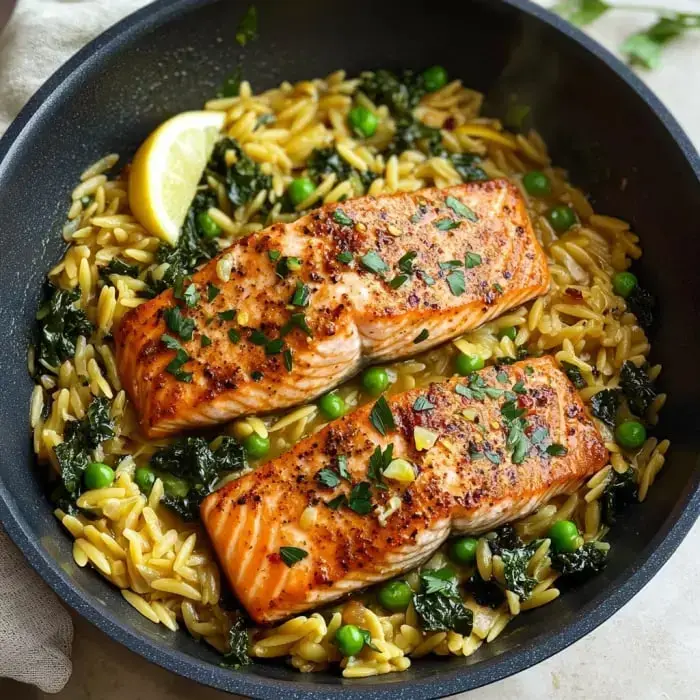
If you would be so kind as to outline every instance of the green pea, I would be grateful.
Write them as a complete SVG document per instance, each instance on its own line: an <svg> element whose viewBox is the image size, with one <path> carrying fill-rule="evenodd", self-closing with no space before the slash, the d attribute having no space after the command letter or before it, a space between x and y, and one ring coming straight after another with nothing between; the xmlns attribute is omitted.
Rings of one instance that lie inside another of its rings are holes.
<svg viewBox="0 0 700 700"><path fill-rule="evenodd" d="M321 397L318 405L320 410L325 417L332 420L339 418L344 415L346 408L345 401L337 394L332 392Z"/></svg>
<svg viewBox="0 0 700 700"><path fill-rule="evenodd" d="M499 338L508 337L511 341L515 341L517 334L517 329L513 326L512 326L501 329L499 332Z"/></svg>
<svg viewBox="0 0 700 700"><path fill-rule="evenodd" d="M623 298L627 298L638 285L638 281L635 275L629 272L619 272L614 275L612 280L614 292Z"/></svg>
<svg viewBox="0 0 700 700"><path fill-rule="evenodd" d="M423 77L425 87L427 91L432 92L436 91L446 85L448 81L448 73L444 67L437 65L425 70L422 75Z"/></svg>
<svg viewBox="0 0 700 700"><path fill-rule="evenodd" d="M640 422L633 420L626 420L616 427L615 436L618 444L627 449L636 449L642 446L646 440L647 436L646 429Z"/></svg>
<svg viewBox="0 0 700 700"><path fill-rule="evenodd" d="M98 462L93 462L88 465L83 474L84 485L88 489L96 489L105 488L109 486L113 483L115 476L114 470L106 464Z"/></svg>
<svg viewBox="0 0 700 700"><path fill-rule="evenodd" d="M365 390L373 396L379 396L389 385L389 376L385 369L380 367L371 367L364 372L362 376L362 384Z"/></svg>
<svg viewBox="0 0 700 700"><path fill-rule="evenodd" d="M563 233L572 227L577 221L576 215L573 209L566 205L559 205L550 209L547 213L547 218L553 229L559 233Z"/></svg>
<svg viewBox="0 0 700 700"><path fill-rule="evenodd" d="M149 494L154 483L156 477L153 471L147 467L140 467L135 470L134 480L142 493Z"/></svg>
<svg viewBox="0 0 700 700"><path fill-rule="evenodd" d="M361 651L365 643L365 639L360 629L354 625L349 624L341 626L336 632L335 637L335 642L339 650L343 656L355 656Z"/></svg>
<svg viewBox="0 0 700 700"><path fill-rule="evenodd" d="M582 540L576 524L568 520L560 520L552 525L547 536L551 541L556 552L569 553L576 551L581 546Z"/></svg>
<svg viewBox="0 0 700 700"><path fill-rule="evenodd" d="M206 238L215 238L221 234L221 228L206 211L200 211L197 215L197 225Z"/></svg>
<svg viewBox="0 0 700 700"><path fill-rule="evenodd" d="M304 177L294 179L290 184L287 190L291 201L295 206L299 204L309 197L315 191L315 184L308 178Z"/></svg>
<svg viewBox="0 0 700 700"><path fill-rule="evenodd" d="M462 376L466 376L475 371L482 369L485 365L484 359L477 355L469 355L461 352L457 357L455 363L455 368L457 373Z"/></svg>
<svg viewBox="0 0 700 700"><path fill-rule="evenodd" d="M270 447L270 440L266 437L264 438L254 432L248 436L243 441L243 446L248 455L251 459L260 459L268 454Z"/></svg>
<svg viewBox="0 0 700 700"><path fill-rule="evenodd" d="M537 170L533 170L525 174L522 181L526 190L530 195L539 197L546 196L551 194L551 182L548 176L542 172Z"/></svg>
<svg viewBox="0 0 700 700"><path fill-rule="evenodd" d="M455 562L459 564L469 564L473 562L476 556L477 540L469 537L464 537L455 539L450 543L449 550L449 557Z"/></svg>
<svg viewBox="0 0 700 700"><path fill-rule="evenodd" d="M380 605L390 612L401 612L407 609L412 599L412 590L408 584L404 581L392 581L383 585L379 590L377 596Z"/></svg>
<svg viewBox="0 0 700 700"><path fill-rule="evenodd" d="M378 124L378 119L376 115L368 109L361 106L357 106L350 110L348 117L349 123L353 130L358 136L366 138L373 136L376 131Z"/></svg>

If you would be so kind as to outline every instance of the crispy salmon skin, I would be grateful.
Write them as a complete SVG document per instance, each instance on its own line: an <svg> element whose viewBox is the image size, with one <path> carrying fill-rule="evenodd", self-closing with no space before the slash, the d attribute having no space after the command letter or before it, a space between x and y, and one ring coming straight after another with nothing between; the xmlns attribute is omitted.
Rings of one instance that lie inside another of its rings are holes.
<svg viewBox="0 0 700 700"><path fill-rule="evenodd" d="M302 441L283 455L205 498L201 508L201 516L232 588L254 621L268 624L330 602L354 590L398 575L424 562L451 533L481 533L529 513L557 494L574 492L584 480L605 465L609 454L573 385L548 356L439 383L391 397L388 402L395 426L379 432L373 406L364 406ZM412 464L415 481L404 483L383 476L388 464L398 457ZM432 447L417 449L416 436L426 429L435 441Z"/></svg>
<svg viewBox="0 0 700 700"><path fill-rule="evenodd" d="M274 411L307 401L343 381L369 362L405 357L448 340L546 292L550 280L546 258L534 235L521 194L505 179L378 197L364 197L322 207L289 224L277 224L240 240L192 276L191 305L175 300L171 289L126 314L114 335L119 374L139 414L142 430L152 438L183 430L224 422L245 414Z"/></svg>

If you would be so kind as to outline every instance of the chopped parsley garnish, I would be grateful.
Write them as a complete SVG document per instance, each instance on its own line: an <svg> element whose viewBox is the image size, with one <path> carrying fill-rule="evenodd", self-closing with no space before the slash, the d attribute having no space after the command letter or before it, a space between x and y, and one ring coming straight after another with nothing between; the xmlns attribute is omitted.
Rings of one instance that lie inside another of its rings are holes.
<svg viewBox="0 0 700 700"><path fill-rule="evenodd" d="M450 218L441 218L441 219L434 221L433 224L438 230L443 231L447 231L456 228L460 225L460 222Z"/></svg>
<svg viewBox="0 0 700 700"><path fill-rule="evenodd" d="M370 251L359 259L361 264L366 270L382 276L389 268L386 262L374 251Z"/></svg>
<svg viewBox="0 0 700 700"><path fill-rule="evenodd" d="M284 346L284 341L280 338L271 340L265 345L265 354L270 355L279 354L282 350Z"/></svg>
<svg viewBox="0 0 700 700"><path fill-rule="evenodd" d="M554 443L549 445L546 449L547 454L551 456L563 456L568 453L568 449L564 446L558 443Z"/></svg>
<svg viewBox="0 0 700 700"><path fill-rule="evenodd" d="M335 488L340 482L340 477L335 472L328 468L324 468L319 471L316 475L317 481L323 486L329 488Z"/></svg>
<svg viewBox="0 0 700 700"><path fill-rule="evenodd" d="M497 381L500 383L507 383L508 381L508 374L502 370L497 372L496 377Z"/></svg>
<svg viewBox="0 0 700 700"><path fill-rule="evenodd" d="M412 274L414 272L413 267L413 263L417 255L417 251L408 251L399 259L398 264L399 269L404 273L408 275Z"/></svg>
<svg viewBox="0 0 700 700"><path fill-rule="evenodd" d="M346 495L340 493L339 495L330 500L325 503L326 506L332 510L337 510L343 505L347 503Z"/></svg>
<svg viewBox="0 0 700 700"><path fill-rule="evenodd" d="M279 259L275 267L276 273L280 278L285 278L291 272L296 272L300 270L302 264L300 258L293 256L286 256Z"/></svg>
<svg viewBox="0 0 700 700"><path fill-rule="evenodd" d="M458 268L463 267L464 263L459 260L451 260L438 263L441 270L453 270Z"/></svg>
<svg viewBox="0 0 700 700"><path fill-rule="evenodd" d="M461 270L453 270L449 275L448 273L446 280L452 294L456 296L460 296L464 293L466 288L464 272Z"/></svg>
<svg viewBox="0 0 700 700"><path fill-rule="evenodd" d="M336 256L336 260L341 263L346 264L351 263L353 259L353 255L349 251L345 251L340 253Z"/></svg>
<svg viewBox="0 0 700 700"><path fill-rule="evenodd" d="M427 205L421 204L418 208L414 214L409 219L411 223L416 224L424 217L428 210Z"/></svg>
<svg viewBox="0 0 700 700"><path fill-rule="evenodd" d="M236 315L236 309L230 309L218 313L219 319L223 321L229 321L234 319Z"/></svg>
<svg viewBox="0 0 700 700"><path fill-rule="evenodd" d="M467 252L465 256L465 265L467 269L471 269L482 264L482 258L479 254L471 252Z"/></svg>
<svg viewBox="0 0 700 700"><path fill-rule="evenodd" d="M295 306L302 307L308 306L310 295L309 287L300 281L297 281L296 288L291 300L291 304Z"/></svg>
<svg viewBox="0 0 700 700"><path fill-rule="evenodd" d="M395 290L400 288L404 283L408 281L409 275L402 273L393 278L389 283L390 287Z"/></svg>
<svg viewBox="0 0 700 700"><path fill-rule="evenodd" d="M348 215L344 213L341 209L337 208L333 213L332 217L335 222L341 225L347 226L351 226L355 223Z"/></svg>
<svg viewBox="0 0 700 700"><path fill-rule="evenodd" d="M369 513L371 509L371 505L370 482L360 482L352 488L347 504L350 509L361 515L365 515Z"/></svg>
<svg viewBox="0 0 700 700"><path fill-rule="evenodd" d="M307 323L303 312L297 312L292 314L289 320L280 330L280 337L284 337L294 329L297 328L307 335L307 336L312 338L313 334Z"/></svg>
<svg viewBox="0 0 700 700"><path fill-rule="evenodd" d="M428 273L422 270L416 270L416 273L419 278L423 280L426 285L431 286L435 284L435 279Z"/></svg>
<svg viewBox="0 0 700 700"><path fill-rule="evenodd" d="M231 342L235 344L239 343L241 339L241 337L240 333L237 329L231 328L228 332L228 337Z"/></svg>
<svg viewBox="0 0 700 700"><path fill-rule="evenodd" d="M183 278L179 278L175 283L173 293L174 298L185 302L185 305L189 308L196 306L200 296L196 289L195 283L191 283L184 289L185 280Z"/></svg>
<svg viewBox="0 0 700 700"><path fill-rule="evenodd" d="M457 199L451 196L448 196L445 201L449 208L458 215L472 222L478 221L478 217L474 211Z"/></svg>
<svg viewBox="0 0 700 700"><path fill-rule="evenodd" d="M501 285L497 283L493 284L493 289L500 294L503 294L504 291Z"/></svg>
<svg viewBox="0 0 700 700"><path fill-rule="evenodd" d="M418 344L424 341L429 338L429 333L428 329L425 328L420 331L420 333L414 338L413 342L414 344Z"/></svg>
<svg viewBox="0 0 700 700"><path fill-rule="evenodd" d="M393 415L385 397L381 396L375 403L370 414L370 421L375 428L381 435L385 435L389 432L394 430L396 426Z"/></svg>
<svg viewBox="0 0 700 700"><path fill-rule="evenodd" d="M249 341L255 345L260 346L266 345L270 341L267 337L263 332L258 329L255 329L250 332L249 337Z"/></svg>
<svg viewBox="0 0 700 700"><path fill-rule="evenodd" d="M288 348L282 352L284 365L288 372L291 372L293 367L293 360L292 351Z"/></svg>
<svg viewBox="0 0 700 700"><path fill-rule="evenodd" d="M526 409L518 408L514 401L508 401L501 406L501 414L504 422L504 426L507 430L506 445L511 452L511 459L514 464L521 464L529 452L531 445L530 439L526 436L524 431L527 426L527 422L523 417Z"/></svg>
<svg viewBox="0 0 700 700"><path fill-rule="evenodd" d="M484 456L492 463L497 465L501 463L501 458L499 454L490 450L484 450Z"/></svg>
<svg viewBox="0 0 700 700"><path fill-rule="evenodd" d="M191 340L195 325L193 319L184 317L178 307L167 308L164 314L167 327L174 333L178 335L184 340Z"/></svg>
<svg viewBox="0 0 700 700"><path fill-rule="evenodd" d="M348 469L348 460L347 456L343 455L337 455L337 467L341 478L348 480L350 476Z"/></svg>
<svg viewBox="0 0 700 700"><path fill-rule="evenodd" d="M431 409L435 408L435 404L432 403L427 397L423 396L419 396L415 401L412 407L414 411L418 412L431 410Z"/></svg>
<svg viewBox="0 0 700 700"><path fill-rule="evenodd" d="M206 335L202 334L200 337L200 343L202 347L207 347L211 345L212 344L212 340Z"/></svg>
<svg viewBox="0 0 700 700"><path fill-rule="evenodd" d="M533 376L534 374L534 369L531 365L527 365L524 370L526 375L529 376Z"/></svg>
<svg viewBox="0 0 700 700"><path fill-rule="evenodd" d="M389 444L383 452L381 447L377 446L370 458L369 463L368 472L367 472L369 479L377 484L381 484L382 480L382 474L391 462L393 458L393 444Z"/></svg>
<svg viewBox="0 0 700 700"><path fill-rule="evenodd" d="M264 376L264 375L261 371L257 370L252 372L251 373L251 379L256 382L258 382L262 380Z"/></svg>
<svg viewBox="0 0 700 700"><path fill-rule="evenodd" d="M273 250L275 249L271 250L268 250L268 257L271 262L277 262L281 256L281 252L278 250Z"/></svg>
<svg viewBox="0 0 700 700"><path fill-rule="evenodd" d="M291 546L284 546L280 548L280 557L287 566L291 568L292 566L308 556L308 552L300 548Z"/></svg>
<svg viewBox="0 0 700 700"><path fill-rule="evenodd" d="M208 282L207 289L207 298L208 302L212 302L216 298L220 292L220 289L214 285Z"/></svg>
<svg viewBox="0 0 700 700"><path fill-rule="evenodd" d="M512 390L517 394L523 394L527 393L524 383L521 379L520 381L513 385Z"/></svg>
<svg viewBox="0 0 700 700"><path fill-rule="evenodd" d="M183 365L190 359L189 356L183 348L177 350L175 358L166 366L166 371L174 376L178 380L187 383L191 382L192 378L192 372L187 372L182 370Z"/></svg>
<svg viewBox="0 0 700 700"><path fill-rule="evenodd" d="M164 333L161 337L161 342L169 349L173 350L177 350L184 349L179 341L174 337Z"/></svg>

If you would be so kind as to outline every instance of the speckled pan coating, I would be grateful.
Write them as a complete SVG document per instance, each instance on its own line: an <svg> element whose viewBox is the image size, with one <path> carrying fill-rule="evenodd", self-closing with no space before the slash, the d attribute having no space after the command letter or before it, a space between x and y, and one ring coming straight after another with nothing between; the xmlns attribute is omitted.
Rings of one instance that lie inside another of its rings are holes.
<svg viewBox="0 0 700 700"><path fill-rule="evenodd" d="M61 255L60 226L71 188L84 167L106 153L118 151L128 158L148 132L171 113L198 107L234 68L241 53L232 36L247 3L224 0L160 0L122 21L77 54L40 89L0 141L0 431L0 520L31 563L64 601L113 638L155 663L207 685L256 698L318 699L340 697L370 700L400 697L409 700L442 697L489 683L521 670L566 647L604 621L635 594L662 566L696 519L700 509L699 416L700 281L696 272L700 253L700 160L675 120L632 73L582 33L525 0L408 1L397 14L395 3L360 0L349 3L303 0L292 3L258 0L262 38L245 50L245 74L258 89L290 80L322 75L342 66L351 74L372 67L422 67L440 62L468 85L488 92L487 112L502 114L511 97L528 106L557 163L570 168L572 179L591 193L597 209L632 221L646 251L639 274L660 300L661 311L654 333L654 361L664 363L662 388L670 395L659 430L673 442L667 465L644 507L634 508L612 535L613 556L606 573L545 608L528 613L497 640L469 658L421 659L408 672L349 682L331 673L306 676L283 666L257 664L241 672L221 669L217 654L183 634L173 634L143 618L99 577L72 564L70 541L53 517L31 454L27 415L31 383L26 373L25 350L44 273Z"/></svg>

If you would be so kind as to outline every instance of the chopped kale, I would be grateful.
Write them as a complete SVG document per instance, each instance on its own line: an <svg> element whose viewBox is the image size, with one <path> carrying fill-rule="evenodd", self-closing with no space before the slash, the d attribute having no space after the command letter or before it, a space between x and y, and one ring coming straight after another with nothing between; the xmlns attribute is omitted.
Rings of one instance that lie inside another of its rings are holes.
<svg viewBox="0 0 700 700"><path fill-rule="evenodd" d="M632 291L626 299L628 307L636 317L638 322L641 327L647 329L652 325L654 316L655 300L651 293L640 286L638 284Z"/></svg>
<svg viewBox="0 0 700 700"><path fill-rule="evenodd" d="M620 385L629 405L631 411L640 417L644 417L650 405L657 394L652 383L644 369L638 367L629 361L625 361L621 368L620 377Z"/></svg>
<svg viewBox="0 0 700 700"><path fill-rule="evenodd" d="M577 389L581 389L585 387L586 383L579 368L576 365L562 360L561 364L562 368L569 379Z"/></svg>
<svg viewBox="0 0 700 700"><path fill-rule="evenodd" d="M591 400L591 413L613 430L615 427L616 417L620 399L620 394L619 390L609 389L605 389L594 395Z"/></svg>
<svg viewBox="0 0 700 700"><path fill-rule="evenodd" d="M61 472L61 479L68 500L75 501L82 491L82 474L92 460L92 452L104 441L114 437L114 425L109 412L109 402L103 398L94 398L88 407L85 418L80 421L71 421L66 425L63 442L55 447L55 452Z"/></svg>
<svg viewBox="0 0 700 700"><path fill-rule="evenodd" d="M38 359L43 360L50 365L56 367L65 360L74 356L76 339L81 335L89 337L92 332L93 327L82 309L76 307L76 303L80 300L80 288L66 290L50 287L51 296L40 308L37 314L38 326Z"/></svg>
<svg viewBox="0 0 700 700"><path fill-rule="evenodd" d="M607 525L612 526L616 523L618 515L629 505L638 501L638 490L635 475L632 469L628 469L627 471L621 474L614 471L612 477L606 486L601 498L602 510L602 519Z"/></svg>
<svg viewBox="0 0 700 700"><path fill-rule="evenodd" d="M196 437L183 438L157 452L151 457L150 464L155 472L173 476L184 484L184 488L170 488L171 480L163 479L165 488L164 503L186 520L194 520L198 518L199 505L205 496L211 493L213 486L223 473L243 470L247 465L245 453L241 445L234 438L226 436L222 440L214 452L204 438Z"/></svg>
<svg viewBox="0 0 700 700"><path fill-rule="evenodd" d="M227 651L223 655L224 659L222 666L233 668L238 668L242 666L249 665L252 661L248 653L250 642L247 626L245 619L240 614L231 625L229 630Z"/></svg>
<svg viewBox="0 0 700 700"><path fill-rule="evenodd" d="M139 267L136 265L130 265L119 258L113 258L105 267L101 268L99 274L101 279L106 282L109 281L109 277L112 275L117 275L126 276L134 278L138 277L139 271Z"/></svg>
<svg viewBox="0 0 700 700"><path fill-rule="evenodd" d="M503 549L517 549L525 546L523 542L512 525L508 523L489 535L488 540L490 549L493 554L500 554Z"/></svg>
<svg viewBox="0 0 700 700"><path fill-rule="evenodd" d="M602 571L607 562L607 550L599 548L595 542L590 542L583 545L577 550L571 553L553 553L551 557L552 563L552 567L566 576L573 576L577 578L584 578Z"/></svg>
<svg viewBox="0 0 700 700"><path fill-rule="evenodd" d="M399 117L396 121L396 130L394 136L387 149L389 154L399 154L406 150L419 150L429 155L440 155L442 151L442 138L440 130L429 126L416 119L411 115Z"/></svg>
<svg viewBox="0 0 700 700"><path fill-rule="evenodd" d="M475 572L465 585L465 589L472 595L478 604L495 609L499 607L504 601L505 595L502 589L493 581L484 581L480 576L478 572Z"/></svg>
<svg viewBox="0 0 700 700"><path fill-rule="evenodd" d="M536 547L532 545L515 549L501 549L499 556L503 559L504 569L504 574L506 582L506 589L511 591L516 594L522 599L526 599L530 594L537 583L536 579L528 575L527 568L530 559Z"/></svg>
<svg viewBox="0 0 700 700"><path fill-rule="evenodd" d="M386 105L394 117L409 115L419 102L426 91L422 76L411 71L404 71L400 78L390 71L382 69L375 72L369 72L363 74L359 89L363 92L377 105Z"/></svg>
<svg viewBox="0 0 700 700"><path fill-rule="evenodd" d="M449 159L457 172L464 182L475 182L488 180L488 177L484 170L478 164L481 158L472 154L463 153L459 154L450 154Z"/></svg>
<svg viewBox="0 0 700 700"><path fill-rule="evenodd" d="M444 596L438 593L426 594L414 594L413 601L416 612L422 621L422 628L426 631L446 631L453 630L464 635L471 634L473 623L473 612L465 607L464 603L460 600Z"/></svg>
<svg viewBox="0 0 700 700"><path fill-rule="evenodd" d="M336 174L338 183L349 179L356 185L355 189L365 191L377 176L369 170L361 171L355 169L341 157L333 147L321 149L315 149L308 160L308 170L309 176L318 182L323 177L332 173Z"/></svg>

